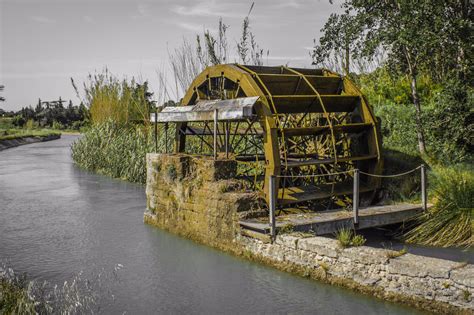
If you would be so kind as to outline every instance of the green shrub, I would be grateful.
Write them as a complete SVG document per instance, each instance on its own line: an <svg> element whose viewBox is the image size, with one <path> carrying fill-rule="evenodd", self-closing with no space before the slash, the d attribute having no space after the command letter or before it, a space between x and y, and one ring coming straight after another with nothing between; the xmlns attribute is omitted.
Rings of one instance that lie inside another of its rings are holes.
<svg viewBox="0 0 474 315"><path fill-rule="evenodd" d="M152 129L139 125L119 125L110 120L103 123L91 126L72 146L72 157L75 163L82 168L100 173L117 178L139 183L145 183L146 179L146 153L155 152L154 138ZM159 153L164 151L164 138L160 136L158 146ZM160 125L159 135L164 135Z"/></svg>
<svg viewBox="0 0 474 315"><path fill-rule="evenodd" d="M364 245L366 241L365 237L363 235L355 234L355 233L352 229L348 228L343 228L338 230L335 234L336 238L338 241L341 247L346 248L346 247L355 246L355 247Z"/></svg>
<svg viewBox="0 0 474 315"><path fill-rule="evenodd" d="M432 187L432 198L434 205L427 212L422 214L414 221L415 225L404 235L407 242L446 247L451 246L474 246L474 172L471 165L447 168L439 168L434 171L430 179Z"/></svg>

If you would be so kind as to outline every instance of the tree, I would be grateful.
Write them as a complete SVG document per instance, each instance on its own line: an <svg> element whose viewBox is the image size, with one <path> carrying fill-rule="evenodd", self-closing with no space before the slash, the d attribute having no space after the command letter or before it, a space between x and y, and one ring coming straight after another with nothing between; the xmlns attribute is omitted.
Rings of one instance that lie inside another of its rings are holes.
<svg viewBox="0 0 474 315"><path fill-rule="evenodd" d="M463 39L460 34L465 34L467 23L472 29L472 23L466 19L472 9L467 9L467 0L449 0L445 1L425 0L414 2L410 0L346 0L343 5L345 12L339 15L335 14L330 17L322 30L323 35L313 52L313 58L317 64L333 51L344 49L355 57L371 58L381 48L388 51L387 62L392 68L408 76L410 83L412 102L415 108L415 115L418 145L421 154L426 154L426 148L421 109L421 103L417 83L418 76L421 70L443 68L453 68L453 62L460 71L467 71L465 52L469 45L469 36ZM455 58L446 56L446 51L459 51ZM464 13L453 13L460 7L464 8ZM433 68L433 60L439 60L438 64ZM458 18L454 22L451 18ZM453 33L457 34L453 40Z"/></svg>
<svg viewBox="0 0 474 315"><path fill-rule="evenodd" d="M0 92L3 92L4 88L4 85L0 85ZM0 102L6 101L5 100L5 98L1 96L0 97Z"/></svg>

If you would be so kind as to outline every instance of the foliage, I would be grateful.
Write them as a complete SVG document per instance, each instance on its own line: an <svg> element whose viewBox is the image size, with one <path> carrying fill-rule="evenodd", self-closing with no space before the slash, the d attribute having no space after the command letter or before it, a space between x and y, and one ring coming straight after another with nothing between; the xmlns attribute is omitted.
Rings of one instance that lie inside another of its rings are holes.
<svg viewBox="0 0 474 315"><path fill-rule="evenodd" d="M393 259L404 255L408 253L408 251L407 247L404 246L403 248L397 251L392 250L387 252L387 258Z"/></svg>
<svg viewBox="0 0 474 315"><path fill-rule="evenodd" d="M25 107L18 112L14 113L12 123L18 127L25 127L29 129L40 127L42 128L65 129L71 129L78 130L87 124L88 116L88 110L82 103L78 106L74 106L70 100L67 107L64 107L60 97L59 101L44 102L39 99L35 109L31 106Z"/></svg>
<svg viewBox="0 0 474 315"><path fill-rule="evenodd" d="M61 134L57 131L46 129L35 130L15 129L0 129L0 140L9 140L28 137L47 136L54 135L58 135Z"/></svg>
<svg viewBox="0 0 474 315"><path fill-rule="evenodd" d="M70 282L66 281L61 285L54 285L48 282L40 282L32 280L28 280L26 274L18 275L11 269L2 264L0 266L0 314L59 314L63 315L76 314L91 314L100 312L99 302L106 302L110 303L114 298L111 293L111 289L107 286L109 282L118 280L118 272L123 266L119 264L116 265L111 273L102 271L100 273L91 275L89 279L84 278L82 272L73 277Z"/></svg>
<svg viewBox="0 0 474 315"><path fill-rule="evenodd" d="M124 125L118 124L110 119L102 123L95 124L79 139L72 145L72 158L76 164L85 169L97 172L117 178L139 183L145 183L146 179L146 153L154 152L155 148L153 133L152 129L145 126L137 125ZM160 136L158 144L158 149L164 151L164 138ZM159 135L164 134L160 126Z"/></svg>
<svg viewBox="0 0 474 315"><path fill-rule="evenodd" d="M120 80L105 69L102 73L90 74L84 84L84 101L90 112L90 117L93 124L103 123L110 119L119 124L127 124L133 122L148 122L152 108L152 103L151 98L153 94L148 89L148 82L146 81L142 84L137 83L133 78L129 81L125 79ZM79 97L80 95L74 82L71 78L72 85L76 90Z"/></svg>
<svg viewBox="0 0 474 315"><path fill-rule="evenodd" d="M341 14L332 14L322 30L323 36L315 47L312 55L316 64L320 64L336 51L346 51L346 61L351 53L353 57L370 59L382 49L387 52L386 62L392 73L407 76L411 94L410 100L415 109L415 127L420 154L427 154L425 139L425 127L426 121L423 117L422 112L419 87L419 76L422 71L438 82L443 82L452 77L459 78L465 86L469 86L468 81L472 80L472 64L467 52L472 52L473 23L471 18L472 8L467 1L459 1L453 0L447 1L425 0L418 3L414 9L413 1L406 0L394 1L346 0L343 4L345 12Z"/></svg>
<svg viewBox="0 0 474 315"><path fill-rule="evenodd" d="M355 234L355 233L352 229L348 228L343 228L338 230L335 234L336 238L339 242L340 246L344 248L352 246L361 246L365 244L366 240L364 236L362 235Z"/></svg>
<svg viewBox="0 0 474 315"><path fill-rule="evenodd" d="M419 95L422 101L422 118L424 122L424 132L426 136L426 143L431 159L446 165L464 162L472 161L474 152L474 88L464 85L459 79L453 79L440 83L435 83L429 75L420 75L418 82ZM375 113L381 120L381 131L383 138L383 144L385 148L399 151L412 156L417 155L417 146L416 123L413 118L416 113L414 107L409 105L411 96L409 83L406 77L391 74L387 66L383 66L370 73L359 74L355 78L374 109Z"/></svg>
<svg viewBox="0 0 474 315"><path fill-rule="evenodd" d="M435 171L430 181L433 187L432 191L434 204L427 212L420 215L415 222L416 225L411 228L405 235L405 239L409 242L414 242L427 245L440 246L444 247L453 246L473 246L474 244L474 175L471 164L464 167L440 168Z"/></svg>

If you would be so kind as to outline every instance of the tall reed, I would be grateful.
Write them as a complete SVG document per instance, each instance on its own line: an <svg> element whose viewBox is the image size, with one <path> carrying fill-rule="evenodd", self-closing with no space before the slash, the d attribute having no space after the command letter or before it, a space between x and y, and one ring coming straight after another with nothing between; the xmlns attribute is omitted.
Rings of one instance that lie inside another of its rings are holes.
<svg viewBox="0 0 474 315"><path fill-rule="evenodd" d="M452 246L464 246L469 247L474 245L474 172L470 166L464 167L459 166L435 170L430 179L433 188L432 193L433 207L427 212L420 215L415 222L417 225L404 234L405 238L407 242L417 243L426 245L447 247Z"/></svg>
<svg viewBox="0 0 474 315"><path fill-rule="evenodd" d="M139 183L145 183L146 179L146 153L155 152L155 143L153 133L153 129L142 125L121 125L109 119L104 122L94 125L79 139L72 145L72 157L75 163L82 168L117 178ZM164 151L165 142L161 125L159 129L158 148L159 153Z"/></svg>

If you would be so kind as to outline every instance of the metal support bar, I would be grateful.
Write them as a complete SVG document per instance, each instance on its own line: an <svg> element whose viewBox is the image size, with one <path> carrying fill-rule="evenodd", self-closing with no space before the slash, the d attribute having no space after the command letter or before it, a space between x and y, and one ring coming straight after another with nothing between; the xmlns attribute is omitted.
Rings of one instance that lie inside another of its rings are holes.
<svg viewBox="0 0 474 315"><path fill-rule="evenodd" d="M218 115L218 109L214 109L214 117L213 136L213 152L214 160L218 159L217 158L217 133Z"/></svg>
<svg viewBox="0 0 474 315"><path fill-rule="evenodd" d="M230 158L229 157L229 121L226 121L225 126L225 147L226 159Z"/></svg>
<svg viewBox="0 0 474 315"><path fill-rule="evenodd" d="M155 114L154 131L155 149L155 153L157 153L158 149L158 124L156 120L158 113L158 108L155 103Z"/></svg>
<svg viewBox="0 0 474 315"><path fill-rule="evenodd" d="M358 224L359 222L359 170L355 168L354 172L353 189L353 216L354 224Z"/></svg>
<svg viewBox="0 0 474 315"><path fill-rule="evenodd" d="M168 123L165 123L165 153L168 153Z"/></svg>
<svg viewBox="0 0 474 315"><path fill-rule="evenodd" d="M423 211L426 211L427 209L427 199L426 180L426 169L424 164L422 164L420 168L421 172L421 195L422 207Z"/></svg>
<svg viewBox="0 0 474 315"><path fill-rule="evenodd" d="M276 196L275 191L276 183L276 178L274 175L270 175L269 186L269 221L271 237L271 242L275 241L276 235L276 219L275 215L276 207Z"/></svg>

